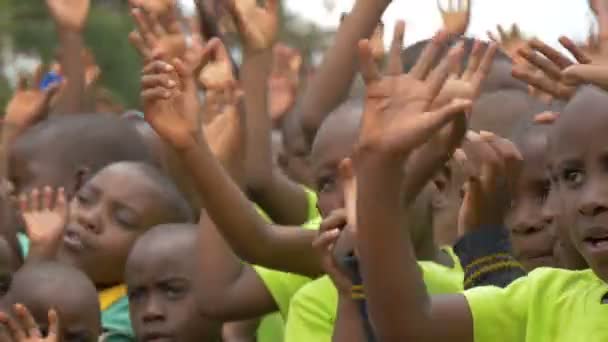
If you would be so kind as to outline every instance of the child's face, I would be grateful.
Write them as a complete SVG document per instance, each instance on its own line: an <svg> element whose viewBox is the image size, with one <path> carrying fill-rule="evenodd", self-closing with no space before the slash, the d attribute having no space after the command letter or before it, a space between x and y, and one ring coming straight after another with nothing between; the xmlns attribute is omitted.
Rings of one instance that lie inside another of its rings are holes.
<svg viewBox="0 0 608 342"><path fill-rule="evenodd" d="M550 181L546 166L547 138L545 134L539 133L537 134L529 134L519 148L524 158L523 168L515 184L512 206L507 215L506 224L509 229L515 256L528 272L539 267L557 267L553 252L556 241L555 221L550 211L544 210L549 192L550 186Z"/></svg>
<svg viewBox="0 0 608 342"><path fill-rule="evenodd" d="M172 239L168 237L164 246L144 247L136 250L130 256L126 272L126 281L128 288L130 315L134 330L139 340L157 339L172 341L208 341L217 340L220 328L219 323L208 320L197 310L197 288L195 258L191 249L187 248L189 252L180 251L180 244L171 246Z"/></svg>
<svg viewBox="0 0 608 342"><path fill-rule="evenodd" d="M336 129L330 129L320 130L316 138L311 155L312 171L314 182L318 196L318 208L322 216L327 217L333 210L344 208L344 200L343 187L338 173L340 164L343 159L351 155L353 146L355 141L355 133L346 131L336 127ZM330 131L333 132L331 136L325 133Z"/></svg>
<svg viewBox="0 0 608 342"><path fill-rule="evenodd" d="M585 92L568 105L556 125L552 148L551 169L560 199L561 204L560 208L570 226L570 237L575 246L598 276L608 282L608 137L605 133L608 129L607 95Z"/></svg>
<svg viewBox="0 0 608 342"><path fill-rule="evenodd" d="M75 266L87 274L98 287L114 285L122 282L125 262L129 251L136 238L148 228L164 221L170 214L163 204L161 189L129 163L117 163L104 168L82 187L71 202L69 219L59 253L59 260Z"/></svg>

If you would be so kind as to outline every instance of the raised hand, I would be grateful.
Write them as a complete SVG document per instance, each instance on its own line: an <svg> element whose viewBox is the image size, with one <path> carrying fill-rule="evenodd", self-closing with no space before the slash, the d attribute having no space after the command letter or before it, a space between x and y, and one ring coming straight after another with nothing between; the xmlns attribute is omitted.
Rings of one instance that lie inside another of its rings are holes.
<svg viewBox="0 0 608 342"><path fill-rule="evenodd" d="M437 4L443 20L443 27L450 35L457 36L461 36L465 34L469 25L471 13L471 0L448 0L448 5L447 9L441 6L441 0L437 0Z"/></svg>
<svg viewBox="0 0 608 342"><path fill-rule="evenodd" d="M384 22L380 21L373 34L370 40L370 45L372 49L372 54L375 60L379 63L383 61L385 55L384 36Z"/></svg>
<svg viewBox="0 0 608 342"><path fill-rule="evenodd" d="M452 100L457 98L475 100L479 95L483 81L488 76L497 48L496 44L489 44L485 50L481 41L476 40L473 47L466 70L462 73L456 72L451 75L445 83L439 94L433 103L432 108L438 108L448 103Z"/></svg>
<svg viewBox="0 0 608 342"><path fill-rule="evenodd" d="M346 295L350 297L353 283L347 273L340 267L338 262L335 257L334 249L343 229L347 223L346 213L342 210L335 210L321 223L317 237L313 242L313 247L319 256L323 270L330 278L336 287L339 293Z"/></svg>
<svg viewBox="0 0 608 342"><path fill-rule="evenodd" d="M179 88L180 81L173 65L160 60L153 60L144 66L141 84L141 96L143 104L146 121L153 127L158 134L170 143L177 149L185 149L191 146L196 141L197 133L200 131L184 111L184 102L182 89Z"/></svg>
<svg viewBox="0 0 608 342"><path fill-rule="evenodd" d="M15 318L3 312L0 312L0 322L8 329L2 329L0 333L0 340L4 341L23 342L57 342L61 340L59 333L59 321L57 313L54 309L48 310L48 332L45 337L42 334L38 324L28 309L23 304L15 304L13 308Z"/></svg>
<svg viewBox="0 0 608 342"><path fill-rule="evenodd" d="M504 218L510 206L511 195L515 181L521 169L523 158L515 146L509 141L488 132L475 133L469 131L462 150L455 154L454 158L461 166L468 178L465 188L465 194L459 214L458 227L460 235L474 231L485 226L495 226L504 224Z"/></svg>
<svg viewBox="0 0 608 342"><path fill-rule="evenodd" d="M462 115L471 105L470 100L457 100L435 111L428 112L433 102L442 88L450 72L459 62L463 52L462 45L452 48L437 67L432 70L432 62L447 39L446 32L440 32L430 42L409 74L401 74L400 63L394 60L399 56L391 51L387 76L381 76L374 61L368 39L359 42L361 71L367 90L365 107L359 141L358 152L369 150L401 159L406 157L409 153L431 137L439 129L449 122Z"/></svg>
<svg viewBox="0 0 608 342"><path fill-rule="evenodd" d="M231 60L225 47L220 40L219 43L211 52L213 53L205 60L200 59L201 67L198 77L198 81L202 88L208 90L222 90L231 84L235 82L236 78L234 72Z"/></svg>
<svg viewBox="0 0 608 342"><path fill-rule="evenodd" d="M272 47L277 37L279 21L278 15L279 5L279 0L266 0L265 5L260 7L255 0L228 0L228 9L237 27L246 50L251 52L268 49Z"/></svg>
<svg viewBox="0 0 608 342"><path fill-rule="evenodd" d="M283 117L292 107L295 103L299 82L299 75L302 64L302 58L299 52L280 43L275 45L274 50L273 69L269 79L269 94L268 98L270 115L274 123L278 123Z"/></svg>
<svg viewBox="0 0 608 342"><path fill-rule="evenodd" d="M137 30L130 33L129 38L131 42L136 48L145 61L148 61L155 58L163 58L170 61L174 58L182 58L186 50L186 38L176 17L176 12L175 3L171 1L171 7L161 19L153 15L141 8L136 6L138 2L134 0L130 0L132 8L131 13L134 19Z"/></svg>
<svg viewBox="0 0 608 342"><path fill-rule="evenodd" d="M60 29L77 32L81 32L84 28L89 11L90 5L90 0L46 0L46 4L54 20Z"/></svg>
<svg viewBox="0 0 608 342"><path fill-rule="evenodd" d="M14 126L20 132L26 129L30 126L43 119L49 112L51 101L61 85L55 84L44 90L40 90L40 84L43 74L43 70L40 66L30 85L27 78L23 77L20 80L17 88L6 108L6 114L4 118L4 123Z"/></svg>
<svg viewBox="0 0 608 342"><path fill-rule="evenodd" d="M570 99L576 91L576 87L563 76L562 71L574 64L571 60L558 51L537 39L532 39L527 47L523 48L518 51L519 56L536 69L531 68L520 64L514 64L512 72L513 76L527 83L534 88L546 93L556 98L566 100ZM560 41L567 46L569 40L562 38Z"/></svg>
<svg viewBox="0 0 608 342"><path fill-rule="evenodd" d="M522 34L517 24L513 24L510 31L507 33L501 25L497 25L497 30L499 34L499 37L497 37L490 31L487 32L488 38L498 44L503 51L513 60L514 64L526 64L526 60L520 56L519 57L518 51L523 48L527 45L528 41Z"/></svg>
<svg viewBox="0 0 608 342"><path fill-rule="evenodd" d="M131 5L134 7L138 7L143 9L155 17L160 17L166 15L169 11L174 10L175 4L175 0L130 0Z"/></svg>
<svg viewBox="0 0 608 342"><path fill-rule="evenodd" d="M68 216L68 206L65 193L63 188L59 188L55 191L50 187L46 186L42 190L36 189L32 190L30 194L21 194L19 197L19 205L26 232L30 240L31 250L30 257L45 259L54 257L61 241Z"/></svg>

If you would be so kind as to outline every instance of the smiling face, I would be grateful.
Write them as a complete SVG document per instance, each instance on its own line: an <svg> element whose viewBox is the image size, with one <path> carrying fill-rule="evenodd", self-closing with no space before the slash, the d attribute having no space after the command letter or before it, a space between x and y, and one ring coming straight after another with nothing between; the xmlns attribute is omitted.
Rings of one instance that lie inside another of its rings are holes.
<svg viewBox="0 0 608 342"><path fill-rule="evenodd" d="M126 277L130 306L130 316L138 341L171 341L180 342L217 340L220 330L220 323L203 317L197 309L197 292L200 291L196 275L198 267L197 238L197 227L184 225L165 225L155 227L139 239L129 257L126 269Z"/></svg>
<svg viewBox="0 0 608 342"><path fill-rule="evenodd" d="M564 213L567 222L571 224L570 237L575 246L598 276L608 282L608 137L605 133L608 129L608 94L592 88L583 88L568 105L556 124L555 130L551 137L551 173L559 195L561 204L560 208Z"/></svg>
<svg viewBox="0 0 608 342"><path fill-rule="evenodd" d="M518 147L524 158L523 168L516 182L512 206L506 218L506 224L509 229L513 248L516 259L521 263L528 272L538 267L557 267L557 262L553 254L556 237L555 221L551 212L543 209L546 203L550 188L550 181L546 166L546 156L548 144L547 135L538 129L532 129L526 132Z"/></svg>
<svg viewBox="0 0 608 342"><path fill-rule="evenodd" d="M172 222L177 215L171 210L171 206L167 204L168 198L161 187L145 174L133 163L114 163L103 169L80 189L71 203L69 221L64 234L64 239L59 252L59 260L75 266L85 272L98 287L112 286L122 282L125 262L129 251L136 239L148 228L161 223Z"/></svg>

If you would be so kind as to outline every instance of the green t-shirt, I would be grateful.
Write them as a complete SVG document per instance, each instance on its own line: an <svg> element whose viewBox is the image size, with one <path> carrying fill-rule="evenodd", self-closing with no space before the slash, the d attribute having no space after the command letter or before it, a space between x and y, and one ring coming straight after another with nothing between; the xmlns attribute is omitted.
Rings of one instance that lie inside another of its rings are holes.
<svg viewBox="0 0 608 342"><path fill-rule="evenodd" d="M608 304L601 304L602 297L608 293L608 286L590 270L574 271L546 268L540 268L515 281L506 288L490 287L480 287L466 291L465 295L473 316L475 341L507 342L518 341L541 342L591 342L608 341Z"/></svg>
<svg viewBox="0 0 608 342"><path fill-rule="evenodd" d="M338 298L337 290L328 276L324 276L302 287L293 298L290 306L288 319L285 331L285 342L306 342L310 341L321 342L331 342L335 321L337 316ZM423 272L424 280L428 291L432 294L458 293L463 291L464 274L459 261L449 248L448 252L454 261L454 268L449 268L434 262L422 261L418 263Z"/></svg>
<svg viewBox="0 0 608 342"><path fill-rule="evenodd" d="M257 342L283 342L284 330L284 319L287 315L290 300L297 290L305 284L311 281L311 279L300 275L277 271L259 266L254 266L255 270L269 291L276 302L280 312L264 316L260 323L257 333ZM306 229L318 229L322 220L317 208L317 197L315 193L308 189L304 188L307 194L308 200L308 221L301 226ZM263 216L268 222L272 222L269 216L256 206L259 214Z"/></svg>

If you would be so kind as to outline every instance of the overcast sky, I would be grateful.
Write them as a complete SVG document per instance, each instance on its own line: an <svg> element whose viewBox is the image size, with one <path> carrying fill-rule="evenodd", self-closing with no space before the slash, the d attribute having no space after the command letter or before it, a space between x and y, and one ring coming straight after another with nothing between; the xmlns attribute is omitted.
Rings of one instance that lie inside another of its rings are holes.
<svg viewBox="0 0 608 342"><path fill-rule="evenodd" d="M516 22L524 32L538 37L553 45L557 45L557 38L563 34L577 40L582 40L587 37L592 20L587 0L471 0L473 4L472 11L472 18L467 35L485 39L487 30L496 31L496 23L507 27ZM385 13L384 20L386 27L386 42L390 41L394 20L403 19L407 22L406 45L429 37L441 26L441 20L435 0L394 0ZM324 26L334 27L338 20L341 12L348 11L352 6L355 0L336 0L336 6L330 13L323 4L328 0L286 0L285 2L291 10ZM449 0L441 0L443 4Z"/></svg>

